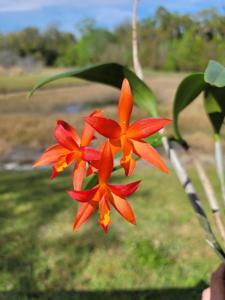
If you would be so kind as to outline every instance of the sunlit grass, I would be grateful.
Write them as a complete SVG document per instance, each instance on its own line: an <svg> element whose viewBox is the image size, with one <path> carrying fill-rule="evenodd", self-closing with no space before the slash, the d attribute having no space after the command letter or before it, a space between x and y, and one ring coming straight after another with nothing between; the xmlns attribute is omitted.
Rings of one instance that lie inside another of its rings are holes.
<svg viewBox="0 0 225 300"><path fill-rule="evenodd" d="M52 75L65 71L66 70L50 68L48 69L43 69L42 71L34 73L26 73L18 75L1 75L0 78L0 93L9 93L14 92L31 90L32 87L38 82ZM61 87L65 86L72 85L77 82L81 82L77 79L75 79L67 78L48 85L48 87Z"/></svg>
<svg viewBox="0 0 225 300"><path fill-rule="evenodd" d="M139 291L134 299L149 299L145 296L156 289L163 292L155 292L153 299L200 299L200 290L208 280L210 273L217 265L219 261L204 240L204 235L186 198L173 173L165 175L140 163L135 175L132 179L124 179L129 182L143 177L141 188L130 199L131 204L134 209L137 221L136 227L128 223L116 213L112 212L112 223L107 236L97 224L97 213L76 233L72 233L72 224L78 204L64 192L71 187L71 179L68 173L60 176L51 182L48 177L50 172L46 171L16 172L1 172L0 201L0 292L15 292L12 296L6 293L6 299L34 299L28 293L42 292L38 299L81 299L82 295L72 298L68 291L93 291L94 294L86 295L86 299L133 299L132 290ZM102 292L116 290L126 291L121 294L121 298L112 292L108 297ZM114 183L124 181L123 174L119 172L113 179ZM54 292L54 297L48 296L50 291ZM214 178L214 173L210 170L210 175ZM170 291L165 297L166 289Z"/></svg>

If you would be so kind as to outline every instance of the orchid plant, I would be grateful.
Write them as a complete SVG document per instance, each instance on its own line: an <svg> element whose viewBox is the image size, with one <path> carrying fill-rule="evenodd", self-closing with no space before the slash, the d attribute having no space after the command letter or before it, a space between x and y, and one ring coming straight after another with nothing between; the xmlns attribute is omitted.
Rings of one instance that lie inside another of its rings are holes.
<svg viewBox="0 0 225 300"><path fill-rule="evenodd" d="M129 223L135 224L136 222L132 208L125 198L134 193L139 186L141 181L138 181L127 184L112 185L109 181L114 167L114 157L122 149L122 157L120 161L120 166L125 170L125 176L129 176L133 173L136 163L134 155L145 160L164 172L168 172L168 169L158 153L150 144L144 141L144 139L156 133L170 123L170 120L165 118L147 118L136 121L130 125L130 118L133 107L133 99L129 81L125 78L122 83L121 93L119 99L118 109L119 123L111 119L105 118L102 111L95 111L85 118L84 123L84 127L81 138L73 127L64 121L60 120L57 121L54 133L57 143L47 149L39 159L35 162L34 167L52 164L52 179L71 164L74 164L73 173L73 183L74 189L67 192L74 199L80 203L73 227L74 231L84 224L98 207L99 213L99 223L106 233L111 222L110 211L112 205ZM83 179L95 171L98 181L94 187L83 190ZM106 141L101 145L99 149L95 149L89 146L94 137L95 130L106 138Z"/></svg>
<svg viewBox="0 0 225 300"><path fill-rule="evenodd" d="M175 141L181 144L191 157L203 186L216 222L218 230L225 243L225 227L222 220L219 206L211 183L199 159L182 137L178 122L178 118L181 111L196 99L200 93L204 92L204 104L215 134L215 154L217 171L221 187L222 196L225 200L224 170L220 134L221 127L224 121L225 109L224 103L225 81L225 67L214 61L210 61L205 73L195 73L187 76L180 84L177 89L174 101L173 114L174 136L169 139L164 132L164 127L170 123L169 119L159 118L157 99L150 87L144 81L144 77L138 56L137 33L136 25L138 0L134 0L134 5L132 21L132 45L134 72L126 67L116 63L109 63L89 66L84 68L71 70L54 75L38 83L30 92L30 96L38 89L51 82L62 78L75 77L112 86L118 88L122 86L118 109L118 122L104 117L102 111L95 111L84 119L84 128L80 139L75 129L65 122L60 120L56 123L55 136L58 143L47 149L38 161L34 165L35 167L48 164L53 164L52 178L74 162L73 177L74 190L67 191L69 195L80 203L73 227L75 231L88 219L97 208L99 209L99 223L107 233L111 220L110 211L112 205L129 223L136 224L135 218L131 207L125 198L135 192L140 185L140 181L122 185L113 185L109 183L112 172L120 166L114 167L114 157L121 152L120 167L124 169L126 177L132 175L136 164L136 160L140 158L150 163L165 173L169 171L157 152L152 146L152 142L163 146L180 183L189 200L192 207L196 214L205 233L206 240L218 256L225 262L225 251L218 241L204 208L203 204L188 173L172 143ZM133 100L152 117L143 119L130 124L130 118L133 107ZM96 131L107 139L98 149L91 149L90 145ZM83 188L83 179L90 175L94 175Z"/></svg>

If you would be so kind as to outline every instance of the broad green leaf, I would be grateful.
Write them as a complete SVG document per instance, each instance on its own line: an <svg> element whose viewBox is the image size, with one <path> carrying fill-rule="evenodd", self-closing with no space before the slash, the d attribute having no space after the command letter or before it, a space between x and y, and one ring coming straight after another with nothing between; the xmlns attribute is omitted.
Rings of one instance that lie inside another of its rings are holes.
<svg viewBox="0 0 225 300"><path fill-rule="evenodd" d="M205 88L206 84L204 80L204 74L202 73L195 73L188 76L184 79L182 81L178 87L176 93L173 105L173 117L175 134L178 139L182 141L183 139L181 135L178 123L178 120L180 112L190 104Z"/></svg>
<svg viewBox="0 0 225 300"><path fill-rule="evenodd" d="M223 123L224 117L224 113L223 109L220 104L220 102L224 102L222 96L224 93L224 91L216 91L214 90L219 88L209 87L205 93L204 100L204 105L206 112L207 113L213 128L214 132L214 133L219 134Z"/></svg>
<svg viewBox="0 0 225 300"><path fill-rule="evenodd" d="M219 63L213 60L210 60L204 74L204 78L205 82L206 82L213 86L220 87L224 87L225 85L225 67Z"/></svg>
<svg viewBox="0 0 225 300"><path fill-rule="evenodd" d="M157 105L156 98L150 88L141 80L136 76L134 72L123 66L115 63L96 65L85 68L80 69L76 69L58 74L50 77L38 83L30 92L30 96L38 89L51 82L56 80L68 77L78 77L90 81L92 81L110 85L115 87L120 88L124 78L128 79L131 87L134 100L137 104L148 112L151 116L157 117L158 115Z"/></svg>
<svg viewBox="0 0 225 300"><path fill-rule="evenodd" d="M222 110L215 98L213 97L212 93L208 92L209 93L205 93L205 108L207 113L221 113L222 111Z"/></svg>

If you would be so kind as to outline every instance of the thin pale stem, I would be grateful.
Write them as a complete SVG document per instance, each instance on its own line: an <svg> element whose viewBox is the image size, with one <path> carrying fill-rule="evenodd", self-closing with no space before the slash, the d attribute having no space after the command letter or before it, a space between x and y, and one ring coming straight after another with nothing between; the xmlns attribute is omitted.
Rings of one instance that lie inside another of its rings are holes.
<svg viewBox="0 0 225 300"><path fill-rule="evenodd" d="M134 0L133 12L132 17L132 46L133 52L132 50L133 56L133 64L136 75L141 79L143 79L144 78L142 68L139 59L138 51L138 47L137 42L138 44L137 37L137 12L138 8L139 0Z"/></svg>
<svg viewBox="0 0 225 300"><path fill-rule="evenodd" d="M206 235L206 239L209 244L225 263L225 254L219 243L218 243L202 206L201 201L195 189L193 184L181 162L176 152L173 148L172 145L167 137L163 135L163 130L161 130L162 138L162 142L165 150L169 158L177 176L185 192L189 199L191 204L199 219L199 221L202 226L204 230ZM134 0L134 4L132 22L132 39L133 61L134 69L136 74L139 78L143 80L144 76L142 70L138 57L137 33L136 26L137 20L136 22L137 16L138 0Z"/></svg>
<svg viewBox="0 0 225 300"><path fill-rule="evenodd" d="M225 185L224 170L223 153L221 141L221 139L219 135L215 135L215 160L217 173L220 184L221 191L221 195L225 206Z"/></svg>
<svg viewBox="0 0 225 300"><path fill-rule="evenodd" d="M188 152L193 163L195 167L202 185L209 203L210 207L215 219L218 230L219 231L224 242L225 244L225 230L221 217L220 210L217 198L214 189L208 176L203 166L201 161L198 157L197 153L193 151L190 147L187 151Z"/></svg>
<svg viewBox="0 0 225 300"><path fill-rule="evenodd" d="M200 199L197 193L191 180L188 175L177 154L172 145L166 136L162 136L162 140L164 148L169 158L177 176L185 192L189 199L191 204L199 219L200 223L204 229L206 234L206 239L209 244L216 252L221 258L225 263L225 254L223 250L218 243L211 228L210 224L205 213ZM221 224L220 220L217 216L216 221L219 224Z"/></svg>

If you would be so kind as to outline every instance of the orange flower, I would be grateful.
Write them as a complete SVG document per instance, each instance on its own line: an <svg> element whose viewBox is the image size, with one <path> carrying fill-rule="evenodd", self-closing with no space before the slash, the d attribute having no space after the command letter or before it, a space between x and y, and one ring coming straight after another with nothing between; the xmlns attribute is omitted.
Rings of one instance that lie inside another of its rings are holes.
<svg viewBox="0 0 225 300"><path fill-rule="evenodd" d="M128 80L124 79L119 100L118 110L119 118L119 124L113 120L97 116L90 116L85 119L93 128L101 134L109 139L112 151L114 156L121 148L123 154L120 163L121 167L123 167L127 176L131 175L134 169L136 162L131 153L133 153L152 164L164 172L169 172L166 166L155 149L143 140L145 138L155 133L171 122L171 120L162 118L148 118L137 121L130 125L129 126L130 117L133 107L133 101L131 91Z"/></svg>
<svg viewBox="0 0 225 300"><path fill-rule="evenodd" d="M77 213L73 227L75 231L90 217L95 210L99 207L99 223L103 228L106 233L111 220L110 215L110 205L114 206L115 209L128 221L133 224L136 223L134 214L131 207L128 202L124 197L128 196L135 192L141 182L139 181L124 185L112 185L108 183L111 174L113 169L113 157L111 149L109 142L106 142L103 149L102 153L102 157L100 162L100 166L98 172L98 179L99 183L91 189L82 191L72 190L68 191L69 195L76 200L81 203Z"/></svg>
<svg viewBox="0 0 225 300"><path fill-rule="evenodd" d="M88 146L93 138L94 130L89 124L85 123L84 129L80 138L75 129L67 123L58 119L54 133L56 139L58 143L48 148L39 159L34 163L33 167L43 166L44 165L53 164L52 170L51 180L60 172L61 172L72 163L76 162L73 171L73 184L75 189L80 190L82 187L83 179L85 175L86 171L86 166L87 162L92 161L99 160L101 157L101 152L92 148L88 147ZM102 115L102 111L96 111L89 116L98 116Z"/></svg>

